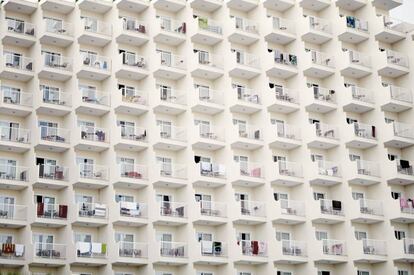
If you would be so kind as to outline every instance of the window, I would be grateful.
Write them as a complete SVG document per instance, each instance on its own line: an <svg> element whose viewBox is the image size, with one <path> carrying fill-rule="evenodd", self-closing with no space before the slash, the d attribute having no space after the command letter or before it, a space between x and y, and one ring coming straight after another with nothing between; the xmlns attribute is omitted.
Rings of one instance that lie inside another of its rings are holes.
<svg viewBox="0 0 414 275"><path fill-rule="evenodd" d="M197 232L196 235L197 241L213 241L213 234L209 233Z"/></svg>
<svg viewBox="0 0 414 275"><path fill-rule="evenodd" d="M362 160L360 159L362 158L358 155L353 154L349 154L350 161Z"/></svg>
<svg viewBox="0 0 414 275"><path fill-rule="evenodd" d="M8 103L15 104L19 104L20 102L20 92L21 92L20 88L18 88L7 86L1 86L1 90L3 94L3 102Z"/></svg>
<svg viewBox="0 0 414 275"><path fill-rule="evenodd" d="M162 157L158 157L157 156L156 161L160 168L160 174L163 176L171 176L172 174L172 161L170 158Z"/></svg>
<svg viewBox="0 0 414 275"><path fill-rule="evenodd" d="M355 238L358 240L363 240L368 238L367 232L359 231L355 231Z"/></svg>
<svg viewBox="0 0 414 275"><path fill-rule="evenodd" d="M254 275L250 272L246 272L242 271L243 272L238 272L238 275Z"/></svg>
<svg viewBox="0 0 414 275"><path fill-rule="evenodd" d="M289 271L277 271L277 275L293 275L293 273Z"/></svg>
<svg viewBox="0 0 414 275"><path fill-rule="evenodd" d="M395 233L395 237L397 240L401 240L405 238L406 238L406 232L404 231L399 230L395 230L394 233Z"/></svg>
<svg viewBox="0 0 414 275"><path fill-rule="evenodd" d="M91 243L92 241L92 236L91 234L79 233L74 233L74 239L75 243L80 242L86 242Z"/></svg>
<svg viewBox="0 0 414 275"><path fill-rule="evenodd" d="M214 273L210 272L197 272L197 275L214 275Z"/></svg>
<svg viewBox="0 0 414 275"><path fill-rule="evenodd" d="M364 193L358 192L352 192L352 196L354 200L364 199Z"/></svg>
<svg viewBox="0 0 414 275"><path fill-rule="evenodd" d="M277 192L279 193L274 193L274 197L275 201L284 200L288 200L289 198L289 197L287 193L283 193Z"/></svg>
<svg viewBox="0 0 414 275"><path fill-rule="evenodd" d="M331 275L331 272L329 271L318 271L318 275Z"/></svg>
<svg viewBox="0 0 414 275"><path fill-rule="evenodd" d="M288 232L284 232L276 231L276 239L277 241L281 241L290 240L291 238L291 234Z"/></svg>
<svg viewBox="0 0 414 275"><path fill-rule="evenodd" d="M358 270L357 273L357 275L370 275L370 272L368 271L364 271Z"/></svg>
<svg viewBox="0 0 414 275"><path fill-rule="evenodd" d="M324 231L315 231L315 234L316 240L327 240L328 238L328 232Z"/></svg>
<svg viewBox="0 0 414 275"><path fill-rule="evenodd" d="M409 275L409 271L405 270L398 270L398 273L396 274L401 275Z"/></svg>
<svg viewBox="0 0 414 275"><path fill-rule="evenodd" d="M115 197L115 201L118 202L122 201L123 202L134 202L134 197L130 195L128 195L116 194Z"/></svg>
<svg viewBox="0 0 414 275"><path fill-rule="evenodd" d="M324 159L325 158L321 155L315 154L311 154L311 158L312 162L314 162L323 161Z"/></svg>
<svg viewBox="0 0 414 275"><path fill-rule="evenodd" d="M12 235L0 234L0 244L7 243L7 244L11 244L13 243L13 239L14 239Z"/></svg>
<svg viewBox="0 0 414 275"><path fill-rule="evenodd" d="M118 242L122 242L133 243L134 241L134 236L135 235L131 234L117 232L115 234L115 241Z"/></svg>
<svg viewBox="0 0 414 275"><path fill-rule="evenodd" d="M313 194L314 200L326 199L325 198L327 197L325 193L315 192Z"/></svg>

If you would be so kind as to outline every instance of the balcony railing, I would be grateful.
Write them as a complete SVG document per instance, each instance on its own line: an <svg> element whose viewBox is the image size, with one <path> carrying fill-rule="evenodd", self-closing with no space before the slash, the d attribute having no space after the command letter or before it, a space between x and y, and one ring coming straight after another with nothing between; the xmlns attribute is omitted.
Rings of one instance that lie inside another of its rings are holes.
<svg viewBox="0 0 414 275"><path fill-rule="evenodd" d="M236 55L236 63L242 65L257 69L260 69L260 60L259 56L245 52L237 52Z"/></svg>
<svg viewBox="0 0 414 275"><path fill-rule="evenodd" d="M0 259L2 259L23 260L25 255L25 245L23 244L9 243L0 243L1 251L0 255ZM13 275L16 273L12 272L6 272L5 275L9 275L7 274ZM0 274L4 274L2 273L0 272Z"/></svg>
<svg viewBox="0 0 414 275"><path fill-rule="evenodd" d="M1 203L0 206L0 219L5 219L19 221L25 221L27 218L27 206L22 205L10 204Z"/></svg>
<svg viewBox="0 0 414 275"><path fill-rule="evenodd" d="M82 52L80 53L81 59L82 64L83 66L91 68L109 72L111 71L111 59L107 57L88 53Z"/></svg>
<svg viewBox="0 0 414 275"><path fill-rule="evenodd" d="M120 215L124 217L139 218L147 218L148 216L148 207L146 203L120 201L119 203L119 207Z"/></svg>
<svg viewBox="0 0 414 275"><path fill-rule="evenodd" d="M377 139L376 135L377 135L375 126L362 123L358 122L354 122L353 124L354 132L355 136L367 139L371 139L375 140Z"/></svg>
<svg viewBox="0 0 414 275"><path fill-rule="evenodd" d="M179 127L162 124L160 124L159 127L159 133L161 138L163 139L167 139L184 142L186 141L187 135L186 128L184 127Z"/></svg>
<svg viewBox="0 0 414 275"><path fill-rule="evenodd" d="M148 258L148 243L134 242L129 242L121 241L117 243L118 249L118 255L119 257L132 258Z"/></svg>
<svg viewBox="0 0 414 275"><path fill-rule="evenodd" d="M312 16L310 16L309 19L309 25L312 30L319 31L323 32L327 34L332 34L332 26L330 21L320 18Z"/></svg>
<svg viewBox="0 0 414 275"><path fill-rule="evenodd" d="M273 28L274 30L278 30L292 34L295 34L296 32L295 28L295 24L293 21L278 17L272 17Z"/></svg>
<svg viewBox="0 0 414 275"><path fill-rule="evenodd" d="M281 241L282 245L282 251L283 255L292 256L302 257L306 257L307 255L307 243L303 241L289 240L283 240Z"/></svg>
<svg viewBox="0 0 414 275"><path fill-rule="evenodd" d="M282 52L278 50L271 50L274 52L273 59L276 64L284 64L284 65L296 67L298 63L297 56L291 53L287 52Z"/></svg>
<svg viewBox="0 0 414 275"><path fill-rule="evenodd" d="M19 143L23 143L27 144L30 143L30 130L26 129L19 128L13 127L0 127L1 141L15 142Z"/></svg>
<svg viewBox="0 0 414 275"><path fill-rule="evenodd" d="M119 126L121 134L121 138L123 139L130 140L141 141L146 142L147 140L147 134L146 129L138 127L133 126L129 126L121 125L123 126Z"/></svg>
<svg viewBox="0 0 414 275"><path fill-rule="evenodd" d="M345 256L347 255L346 242L342 240L336 240L328 239L324 239L323 241L322 239L323 245L323 254L328 255Z"/></svg>
<svg viewBox="0 0 414 275"><path fill-rule="evenodd" d="M6 104L10 104L24 106L31 107L33 103L33 94L31 93L24 92L12 90L4 88L5 89L1 89L1 94L2 102Z"/></svg>
<svg viewBox="0 0 414 275"><path fill-rule="evenodd" d="M34 244L34 256L37 258L58 259L65 259L66 257L66 245L64 244L48 243L43 243L37 242L35 243Z"/></svg>
<svg viewBox="0 0 414 275"><path fill-rule="evenodd" d="M243 216L260 217L265 217L266 215L266 206L264 202L245 200L241 200L239 201L240 205L240 212Z"/></svg>
<svg viewBox="0 0 414 275"><path fill-rule="evenodd" d="M275 95L277 100L279 100L291 103L299 104L299 92L296 90L284 88L276 88L275 91Z"/></svg>
<svg viewBox="0 0 414 275"><path fill-rule="evenodd" d="M396 163L397 169L397 173L403 175L414 176L414 171L412 166L409 161L405 161L408 162L408 165L406 165L403 167L400 162L405 160L398 161L398 159Z"/></svg>
<svg viewBox="0 0 414 275"><path fill-rule="evenodd" d="M202 101L215 104L224 105L224 93L216 90L214 90L207 88L200 87L196 89L196 92L200 101Z"/></svg>
<svg viewBox="0 0 414 275"><path fill-rule="evenodd" d="M30 36L34 37L35 35L35 25L31 23L25 22L19 21L21 20L10 19L6 19L7 28L8 32Z"/></svg>
<svg viewBox="0 0 414 275"><path fill-rule="evenodd" d="M52 142L66 143L70 143L70 139L71 131L68 129L44 126L39 126L40 130L40 136L41 140Z"/></svg>
<svg viewBox="0 0 414 275"><path fill-rule="evenodd" d="M370 56L360 52L352 50L348 50L349 56L349 62L354 65L358 65L363 66L369 68L371 67L371 60Z"/></svg>
<svg viewBox="0 0 414 275"><path fill-rule="evenodd" d="M199 170L199 174L202 176L216 178L220 178L225 179L226 177L226 167L224 164L205 162L202 162L198 163Z"/></svg>
<svg viewBox="0 0 414 275"><path fill-rule="evenodd" d="M110 98L109 93L107 93L95 90L96 89L81 88L82 98L82 102L99 105L106 106L110 106Z"/></svg>
<svg viewBox="0 0 414 275"><path fill-rule="evenodd" d="M387 256L386 247L386 241L380 240L367 239L363 239L362 241L363 247L363 253L369 255Z"/></svg>
<svg viewBox="0 0 414 275"><path fill-rule="evenodd" d="M223 218L227 217L227 204L223 202L218 202L202 200L197 202L200 206L200 214L203 216L215 217L219 217Z"/></svg>
<svg viewBox="0 0 414 275"><path fill-rule="evenodd" d="M77 166L79 166L79 175L81 178L97 180L108 180L109 173L109 169L105 166L92 164L81 163Z"/></svg>
<svg viewBox="0 0 414 275"><path fill-rule="evenodd" d="M177 21L167 17L159 17L159 21L161 30L164 31L170 32L182 35L185 35L186 31L186 23L184 22Z"/></svg>
<svg viewBox="0 0 414 275"><path fill-rule="evenodd" d="M207 31L220 35L222 35L223 31L220 22L217 22L209 18L207 18L199 17L197 20L199 29Z"/></svg>
<svg viewBox="0 0 414 275"><path fill-rule="evenodd" d="M148 69L148 59L134 53L122 52L120 54L123 66L124 65L131 66L131 67L135 67L143 69Z"/></svg>
<svg viewBox="0 0 414 275"><path fill-rule="evenodd" d="M339 216L344 216L343 205L343 203L342 202L337 200L323 199L319 199L320 205L321 213L324 214Z"/></svg>
<svg viewBox="0 0 414 275"><path fill-rule="evenodd" d="M160 96L160 100L165 102L177 104L182 105L186 105L186 93L182 91L174 90L166 90L165 88L161 87L159 88Z"/></svg>
<svg viewBox="0 0 414 275"><path fill-rule="evenodd" d="M148 29L146 24L145 23L135 19L136 18L124 17L122 19L122 26L123 30L128 31L144 34L147 34Z"/></svg>
<svg viewBox="0 0 414 275"><path fill-rule="evenodd" d="M276 126L277 137L282 138L286 138L288 139L300 141L301 139L301 129L295 126L289 125L284 123L282 127L282 125L276 125L275 128Z"/></svg>
<svg viewBox="0 0 414 275"><path fill-rule="evenodd" d="M256 104L261 104L261 96L259 92L252 89L241 87L236 87L238 88L234 88L234 91L237 95L237 99L243 101Z"/></svg>
<svg viewBox="0 0 414 275"><path fill-rule="evenodd" d="M47 32L56 34L61 35L69 36L73 36L74 31L74 27L73 24L63 21L59 21L48 18L44 18L45 30Z"/></svg>
<svg viewBox="0 0 414 275"><path fill-rule="evenodd" d="M327 88L319 87L313 87L314 99L320 101L322 101L333 104L336 104L337 100L336 101L336 96L335 91Z"/></svg>
<svg viewBox="0 0 414 275"><path fill-rule="evenodd" d="M354 86L350 86L350 88L352 95L352 99L363 102L370 103L374 103L374 96L372 90L367 89L356 86L352 85Z"/></svg>
<svg viewBox="0 0 414 275"><path fill-rule="evenodd" d="M80 217L98 219L107 219L108 217L108 208L105 204L97 203L99 202L91 203L83 202L79 202L78 205L78 216Z"/></svg>
<svg viewBox="0 0 414 275"><path fill-rule="evenodd" d="M124 178L137 179L148 179L148 166L144 165L140 165L127 163L120 163L119 166L119 170L120 176Z"/></svg>
<svg viewBox="0 0 414 275"><path fill-rule="evenodd" d="M159 175L163 177L168 177L180 179L186 179L187 177L187 166L184 164L178 164L164 163L160 163L158 166Z"/></svg>
<svg viewBox="0 0 414 275"><path fill-rule="evenodd" d="M346 16L346 24L347 28L355 30L361 32L368 33L369 31L369 26L368 21L360 19L353 16Z"/></svg>
<svg viewBox="0 0 414 275"><path fill-rule="evenodd" d="M36 210L37 216L38 218L53 219L61 219L66 220L67 218L68 210L68 206L66 205L55 204L45 203L37 203L36 206Z"/></svg>
<svg viewBox="0 0 414 275"><path fill-rule="evenodd" d="M168 52L158 52L160 63L163 66L169 67L177 69L185 70L187 66L187 63L184 56L180 56L172 54Z"/></svg>
<svg viewBox="0 0 414 275"><path fill-rule="evenodd" d="M280 204L282 211L283 214L298 216L303 217L305 216L305 212L306 206L305 202L301 201L288 200L284 199L280 199Z"/></svg>
<svg viewBox="0 0 414 275"><path fill-rule="evenodd" d="M85 242L77 242L76 245L77 257L84 258L95 258L99 259L106 258L107 254L107 248L108 248L106 243Z"/></svg>
<svg viewBox="0 0 414 275"><path fill-rule="evenodd" d="M31 58L22 56L18 54L3 52L3 60L5 67L14 69L26 71L33 72L33 59Z"/></svg>
<svg viewBox="0 0 414 275"><path fill-rule="evenodd" d="M414 30L414 26L413 25L402 21L398 19L387 16L383 16L383 24L386 29L398 32L404 35L405 35L413 30Z"/></svg>
<svg viewBox="0 0 414 275"><path fill-rule="evenodd" d="M147 93L143 91L138 90L134 89L122 88L118 91L122 94L122 101L128 103L133 103L147 106L148 104L148 100Z"/></svg>
<svg viewBox="0 0 414 275"><path fill-rule="evenodd" d="M285 176L299 177L303 177L303 175L302 164L297 162L282 161L280 160L277 162L279 174Z"/></svg>
<svg viewBox="0 0 414 275"><path fill-rule="evenodd" d="M29 168L27 167L11 165L1 164L0 167L0 179L5 180L23 181L25 182L29 180Z"/></svg>
<svg viewBox="0 0 414 275"><path fill-rule="evenodd" d="M39 178L49 180L63 181L67 181L69 178L69 168L67 167L57 165L40 164L38 167L39 174Z"/></svg>
<svg viewBox="0 0 414 275"><path fill-rule="evenodd" d="M163 201L158 203L161 205L159 207L161 216L171 217L186 218L187 216L187 204L182 202L175 202Z"/></svg>
<svg viewBox="0 0 414 275"><path fill-rule="evenodd" d="M183 258L187 258L188 256L188 250L187 243L181 242L170 242L162 241L158 243L160 250L160 256L164 257Z"/></svg>
<svg viewBox="0 0 414 275"><path fill-rule="evenodd" d="M108 143L109 141L109 134L106 129L97 127L89 126L82 126L81 125L80 130L81 139L84 140L92 141L97 142L101 142Z"/></svg>
<svg viewBox="0 0 414 275"><path fill-rule="evenodd" d="M334 56L321 52L316 51L314 50L310 50L311 54L311 59L313 64L318 65L319 65L331 68L335 68L335 61Z"/></svg>
<svg viewBox="0 0 414 275"><path fill-rule="evenodd" d="M400 137L405 138L414 139L414 126L410 124L400 123L402 122L393 122L394 135Z"/></svg>
<svg viewBox="0 0 414 275"><path fill-rule="evenodd" d="M198 60L198 64L212 67L220 69L223 69L223 63L224 57L219 55L212 54L208 52L202 51L198 51L196 55L196 57Z"/></svg>
<svg viewBox="0 0 414 275"><path fill-rule="evenodd" d="M202 138L220 141L224 141L225 139L225 133L224 129L219 128L215 127L212 125L202 124L200 124L196 126L196 132L200 138Z"/></svg>
<svg viewBox="0 0 414 275"><path fill-rule="evenodd" d="M81 22L82 26L85 31L93 33L107 36L111 36L112 34L112 25L102 21L100 21L94 18L93 18L86 17L81 19Z"/></svg>
<svg viewBox="0 0 414 275"><path fill-rule="evenodd" d="M314 123L315 127L315 133L317 137L319 137L337 140L339 139L339 131L337 127L330 125L322 123Z"/></svg>
<svg viewBox="0 0 414 275"><path fill-rule="evenodd" d="M246 256L250 256L267 257L268 253L267 241L254 240L252 241L244 240L238 241L241 248L242 255Z"/></svg>
<svg viewBox="0 0 414 275"><path fill-rule="evenodd" d="M258 163L241 161L242 162L236 163L236 164L240 170L240 176L244 176L256 178L263 178L264 176L264 169L262 165L263 164Z"/></svg>
<svg viewBox="0 0 414 275"><path fill-rule="evenodd" d="M413 99L411 90L407 88L399 87L394 85L390 85L389 87L391 98L391 99L403 102L412 103L413 103Z"/></svg>
<svg viewBox="0 0 414 275"><path fill-rule="evenodd" d="M404 67L409 68L409 60L407 55L391 50L387 49L389 50L386 50L387 62L389 64L396 65Z"/></svg>
<svg viewBox="0 0 414 275"><path fill-rule="evenodd" d="M414 253L414 239L406 238L403 239L404 250L404 254L406 254L413 255Z"/></svg>
<svg viewBox="0 0 414 275"><path fill-rule="evenodd" d="M234 17L233 21L234 19L235 28L242 31L254 34L259 34L259 31L257 22L243 18L239 17Z"/></svg>
<svg viewBox="0 0 414 275"><path fill-rule="evenodd" d="M217 257L226 257L228 254L227 249L227 245L225 242L217 241L202 241L204 240L200 241L200 247L201 251L200 251L202 256Z"/></svg>
<svg viewBox="0 0 414 275"><path fill-rule="evenodd" d="M42 99L43 103L53 104L57 105L68 106L72 106L72 97L71 93L64 92L48 89L43 89L42 92Z"/></svg>
<svg viewBox="0 0 414 275"><path fill-rule="evenodd" d="M365 214L373 215L378 216L383 216L383 204L382 202L377 200L363 199L359 199L360 211L360 213Z"/></svg>
<svg viewBox="0 0 414 275"><path fill-rule="evenodd" d="M356 160L357 164L357 173L360 175L372 176L376 177L380 177L380 166L378 162L362 160Z"/></svg>
<svg viewBox="0 0 414 275"><path fill-rule="evenodd" d="M337 177L341 177L341 170L339 164L335 162L320 160L317 161L318 169L318 173L319 175Z"/></svg>
<svg viewBox="0 0 414 275"><path fill-rule="evenodd" d="M243 128L244 129L238 128L238 136L241 138L245 138L253 140L263 140L262 134L262 130L258 128L253 125L245 125L247 126Z"/></svg>

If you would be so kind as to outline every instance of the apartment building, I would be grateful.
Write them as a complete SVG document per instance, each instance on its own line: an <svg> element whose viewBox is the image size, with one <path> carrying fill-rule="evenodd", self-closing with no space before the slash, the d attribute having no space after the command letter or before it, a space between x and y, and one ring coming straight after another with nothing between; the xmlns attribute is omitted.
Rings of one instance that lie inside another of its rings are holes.
<svg viewBox="0 0 414 275"><path fill-rule="evenodd" d="M414 126L413 103L414 25L389 17L389 11L402 4L401 0L116 0L2 0L0 16L0 244L0 275L331 275L414 275Z"/></svg>

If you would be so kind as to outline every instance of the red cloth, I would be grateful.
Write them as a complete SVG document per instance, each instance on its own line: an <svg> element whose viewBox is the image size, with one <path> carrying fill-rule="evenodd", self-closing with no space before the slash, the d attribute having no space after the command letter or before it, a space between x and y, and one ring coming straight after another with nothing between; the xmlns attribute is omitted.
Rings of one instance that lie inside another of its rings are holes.
<svg viewBox="0 0 414 275"><path fill-rule="evenodd" d="M38 218L39 216L43 216L44 212L44 203L37 203L37 214Z"/></svg>
<svg viewBox="0 0 414 275"><path fill-rule="evenodd" d="M253 251L252 251L254 255L257 255L259 250L259 248L258 241L252 241L252 243Z"/></svg>
<svg viewBox="0 0 414 275"><path fill-rule="evenodd" d="M59 217L62 218L66 219L67 217L67 212L68 208L67 205L59 205Z"/></svg>

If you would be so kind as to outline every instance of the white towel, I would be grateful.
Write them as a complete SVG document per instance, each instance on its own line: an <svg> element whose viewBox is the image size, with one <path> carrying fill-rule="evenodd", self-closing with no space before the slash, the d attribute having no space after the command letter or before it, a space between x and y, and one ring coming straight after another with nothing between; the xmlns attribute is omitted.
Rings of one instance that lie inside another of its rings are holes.
<svg viewBox="0 0 414 275"><path fill-rule="evenodd" d="M15 256L18 257L22 257L24 253L24 245L22 244L16 244L15 247Z"/></svg>
<svg viewBox="0 0 414 275"><path fill-rule="evenodd" d="M266 254L267 248L267 243L263 241L259 241L258 246L258 253L261 254Z"/></svg>
<svg viewBox="0 0 414 275"><path fill-rule="evenodd" d="M99 254L103 253L102 252L102 244L100 243L92 243L92 250L91 248L92 253Z"/></svg>
<svg viewBox="0 0 414 275"><path fill-rule="evenodd" d="M224 176L226 173L226 169L225 165L220 164L219 167L219 175L220 175Z"/></svg>
<svg viewBox="0 0 414 275"><path fill-rule="evenodd" d="M137 204L134 202L126 202L126 204L125 204L127 209L132 210L138 209L137 208Z"/></svg>
<svg viewBox="0 0 414 275"><path fill-rule="evenodd" d="M91 243L87 242L79 242L75 245L77 245L77 248L81 254L88 253L91 251Z"/></svg>
<svg viewBox="0 0 414 275"><path fill-rule="evenodd" d="M211 172L211 163L205 162L201 162L201 169L202 171L206 171Z"/></svg>
<svg viewBox="0 0 414 275"><path fill-rule="evenodd" d="M216 174L217 173L218 175L219 171L219 164L213 163L212 166L212 172Z"/></svg>
<svg viewBox="0 0 414 275"><path fill-rule="evenodd" d="M211 241L201 241L202 252L204 253L211 254L213 253L213 242Z"/></svg>

